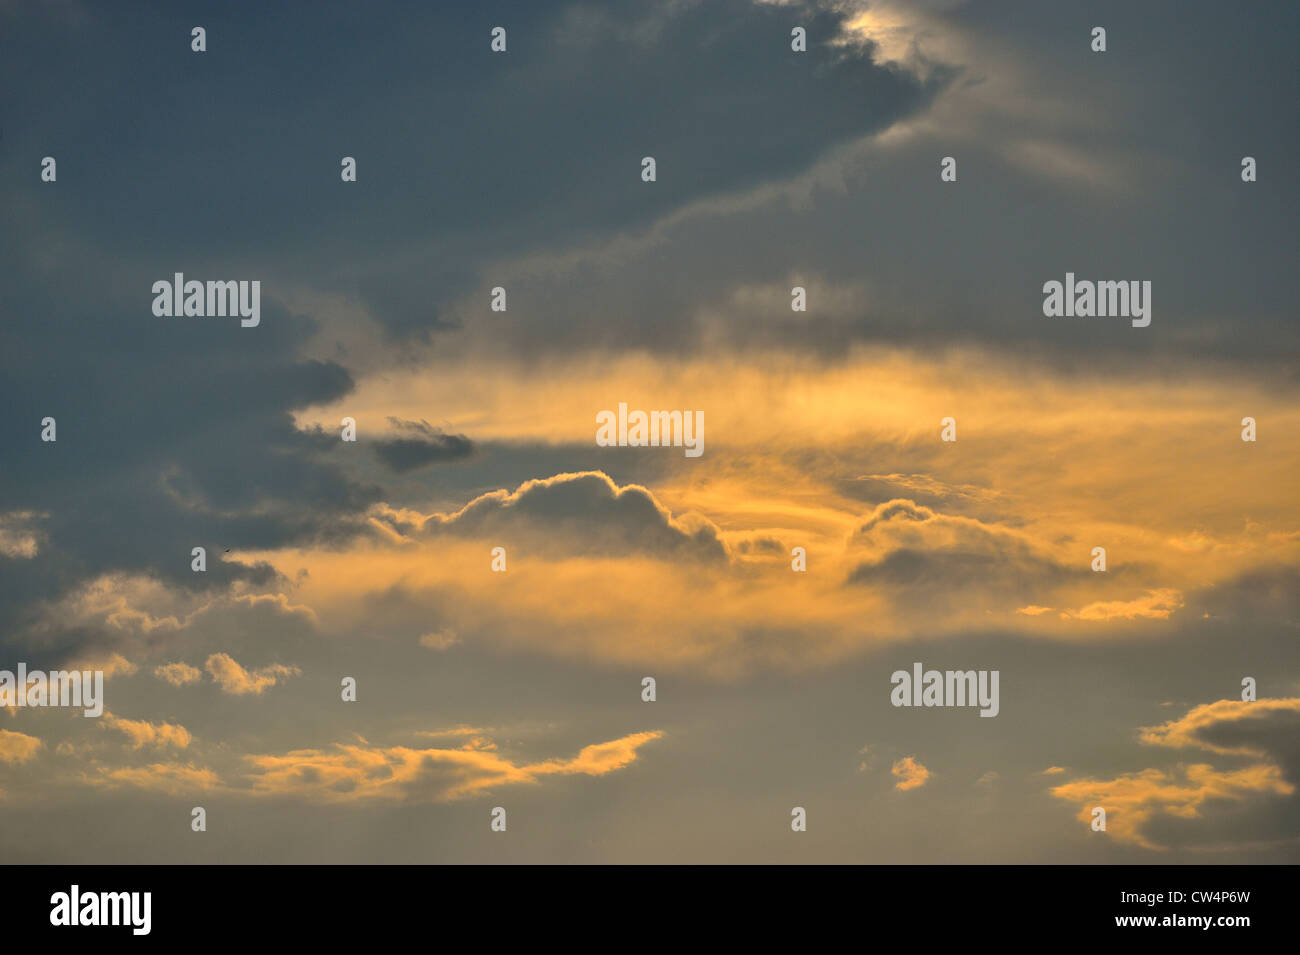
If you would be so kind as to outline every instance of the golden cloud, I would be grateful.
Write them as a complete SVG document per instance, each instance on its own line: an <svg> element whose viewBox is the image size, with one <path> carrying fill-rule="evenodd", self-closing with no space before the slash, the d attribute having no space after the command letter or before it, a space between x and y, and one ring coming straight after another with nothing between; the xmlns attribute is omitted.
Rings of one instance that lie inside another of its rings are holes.
<svg viewBox="0 0 1300 955"><path fill-rule="evenodd" d="M183 662L174 662L156 666L153 672L156 677L177 687L198 682L202 679L202 671L195 667Z"/></svg>
<svg viewBox="0 0 1300 955"><path fill-rule="evenodd" d="M1293 762L1300 734L1300 698L1251 701L1222 700L1200 705L1178 719L1138 731L1142 744L1176 748L1194 748L1214 753L1265 760L1241 768L1223 771L1203 762L1170 770L1152 768L1106 780L1086 778L1055 786L1051 791L1055 797L1082 805L1077 818L1089 822L1094 806L1101 806L1107 813L1107 831L1117 840L1156 850L1164 849L1144 832L1146 824L1161 814L1190 820L1201 818L1205 805L1214 800L1241 802L1251 798L1292 796L1296 786L1286 778L1283 766Z"/></svg>
<svg viewBox="0 0 1300 955"><path fill-rule="evenodd" d="M100 725L121 732L131 741L132 749L139 749L147 745L160 747L171 746L182 749L188 747L193 737L183 726L167 723L154 723L144 720L133 720L118 717L107 711L103 715Z"/></svg>
<svg viewBox="0 0 1300 955"><path fill-rule="evenodd" d="M228 654L222 652L209 655L204 667L223 692L236 695L259 694L292 676L297 675L301 672L297 667L279 664L274 664L254 670L247 670Z"/></svg>
<svg viewBox="0 0 1300 955"><path fill-rule="evenodd" d="M495 752L495 745L483 738L458 749L420 749L398 746L382 748L361 744L337 743L327 749L296 750L280 755L249 755L244 758L253 768L251 775L253 791L263 794L301 795L329 802L354 802L376 799L406 801L450 801L501 786L535 783L547 775L579 775L600 776L624 768L637 759L639 747L664 735L652 730L585 747L573 758L519 764Z"/></svg>
<svg viewBox="0 0 1300 955"><path fill-rule="evenodd" d="M1162 813L1184 818L1199 818L1203 804L1212 799L1240 800L1262 794L1289 795L1295 792L1294 786L1286 782L1277 766L1263 764L1221 773L1208 764L1194 764L1177 771L1149 769L1108 780L1083 779L1054 787L1051 791L1055 797L1083 805L1076 817L1085 823L1091 820L1093 807L1100 806L1106 810L1107 832L1118 841L1131 843L1153 850L1166 849L1144 836L1143 826L1156 815Z"/></svg>
<svg viewBox="0 0 1300 955"><path fill-rule="evenodd" d="M890 772L900 780L894 785L897 790L905 791L921 787L927 782L931 775L930 771L913 756L907 756L894 763Z"/></svg>
<svg viewBox="0 0 1300 955"><path fill-rule="evenodd" d="M22 763L33 758L43 745L40 739L29 735L14 731L0 730L0 761L11 764Z"/></svg>

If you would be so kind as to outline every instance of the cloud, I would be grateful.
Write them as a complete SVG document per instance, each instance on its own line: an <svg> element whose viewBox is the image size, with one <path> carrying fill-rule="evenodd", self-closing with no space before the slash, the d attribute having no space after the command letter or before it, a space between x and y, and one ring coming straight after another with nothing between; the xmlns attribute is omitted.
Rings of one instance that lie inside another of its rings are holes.
<svg viewBox="0 0 1300 955"><path fill-rule="evenodd" d="M969 484L949 484L929 474L913 474L892 473L857 476L844 484L844 490L856 497L880 503L902 498L930 507L945 504L949 507L966 504L986 505L997 501L1003 496L993 489Z"/></svg>
<svg viewBox="0 0 1300 955"><path fill-rule="evenodd" d="M1251 567L1233 577L1192 593L1188 598L1189 607L1217 618L1233 619L1256 626L1266 626L1279 619L1293 619L1300 610L1300 568L1295 559L1294 544L1276 555L1272 566Z"/></svg>
<svg viewBox="0 0 1300 955"><path fill-rule="evenodd" d="M0 730L0 762L12 764L21 763L32 759L41 748L43 744L39 738L27 735L16 731Z"/></svg>
<svg viewBox="0 0 1300 955"><path fill-rule="evenodd" d="M891 773L900 780L894 785L898 791L906 791L924 786L931 775L930 771L913 756L907 756L896 761L891 768Z"/></svg>
<svg viewBox="0 0 1300 955"><path fill-rule="evenodd" d="M866 772L869 768L872 757L872 748L869 743L859 749L858 753L862 758L859 762L858 772Z"/></svg>
<svg viewBox="0 0 1300 955"><path fill-rule="evenodd" d="M878 504L849 538L849 550L864 557L848 578L854 584L906 587L911 590L928 590L936 595L972 588L1010 597L1031 594L1081 576L1081 572L1068 570L1045 554L1023 534L962 516L947 515L903 497Z"/></svg>
<svg viewBox="0 0 1300 955"><path fill-rule="evenodd" d="M101 670L107 679L118 675L125 676L133 675L138 669L138 665L116 652L94 653L79 658L74 662L68 665L67 669L74 670Z"/></svg>
<svg viewBox="0 0 1300 955"><path fill-rule="evenodd" d="M12 559L33 559L39 551L41 536L34 523L48 515L32 511L16 511L0 514L0 555Z"/></svg>
<svg viewBox="0 0 1300 955"><path fill-rule="evenodd" d="M479 496L455 513L425 516L415 528L397 515L386 515L394 529L403 532L418 531L427 535L450 534L509 544L523 535L532 550L558 556L647 554L665 558L685 557L709 561L724 561L728 555L715 525L696 515L673 516L645 487L632 484L621 487L602 471L557 474L548 478L527 481L512 492L501 490Z"/></svg>
<svg viewBox="0 0 1300 955"><path fill-rule="evenodd" d="M374 443L376 454L392 471L400 474L415 470L435 462L458 460L469 456L474 450L474 443L462 434L447 434L429 425L427 421L412 422L390 417L389 422L395 430L405 433L401 436L377 439Z"/></svg>
<svg viewBox="0 0 1300 955"><path fill-rule="evenodd" d="M413 735L435 739L468 737L466 738L485 737L493 732L490 728L473 727L461 725L450 729L440 730L424 730L418 731Z"/></svg>
<svg viewBox="0 0 1300 955"><path fill-rule="evenodd" d="M436 200L437 214L399 187L401 170L376 165L366 201L349 208L322 202L285 160L297 151L276 134L262 144L273 179L255 202L203 144L185 135L144 205L118 188L149 152L127 146L80 181L104 202L48 212L49 189L6 174L0 203L6 300L17 312L50 315L39 325L13 328L0 385L0 407L29 409L0 421L0 445L8 449L0 487L7 514L0 535L0 616L25 624L7 629L2 646L39 645L70 654L104 645L95 628L61 615L34 634L25 627L34 604L52 604L94 581L151 575L185 590L211 592L266 579L266 568L210 559L207 574L193 574L177 543L248 550L344 543L367 529L366 510L385 496L332 432L295 426L294 412L346 399L362 371L392 372L455 335L479 337L463 302L491 271L510 268L511 306L488 332L502 352L564 351L587 336L573 315L538 321L538 299L515 294L521 259L535 251L607 244L697 203L796 176L832 148L879 130L924 107L943 84L875 63L868 48L827 49L813 69L772 71L790 13L735 0L652 8L639 3L513 5L510 69L482 71L481 50L454 42L433 71L403 76L340 120L377 155L431 158L460 186ZM147 57L107 55L105 49L147 51L168 40L162 24L127 31L109 18L95 23L104 46L39 17L20 14L13 25L25 54L8 65L17 79L53 55L69 55L93 74L116 78L105 89L130 89ZM38 119L6 130L6 158L23 155L60 136L70 154L96 149L108 113L144 129L159 119L130 95L99 112L29 83L7 83L16 109ZM150 284L173 270L180 249L194 278L263 275L262 322L255 330L220 321L163 320L149 314ZM227 126L274 77L271 53L295 34L283 24L266 24L249 35L254 72L222 68L203 79L212 122ZM420 35L460 34L464 19L455 10L427 8L394 36L375 18L352 14L318 25L313 41L322 49L351 50L360 38L418 53ZM467 453L469 438L439 432L414 413L375 445L384 478ZM266 107L278 116L264 129L293 129L301 147L326 148L329 138L303 117L340 107L337 92L297 79ZM450 144L432 128L398 133L413 108L432 110L483 135ZM197 180L216 184L197 226L176 214L176 187ZM164 633L184 618L112 612L111 627L124 633ZM821 38L844 33L845 15L807 4L801 18ZM636 177L649 129L662 173L652 192ZM29 442L31 414L57 416L58 443ZM373 74L355 65L332 77L342 89L375 90ZM796 109L807 122L797 133L767 116ZM584 111L569 109L575 75L603 80L583 84ZM243 224L255 220L272 224L251 240ZM305 288L320 291L305 307L291 305ZM517 175L520 150L530 153L528 174ZM88 482L89 469L107 460L113 465ZM344 275L325 260L352 262Z"/></svg>
<svg viewBox="0 0 1300 955"><path fill-rule="evenodd" d="M419 645L434 650L443 650L459 643L460 639L454 631L449 629L444 629L422 635L419 639Z"/></svg>
<svg viewBox="0 0 1300 955"><path fill-rule="evenodd" d="M183 662L174 662L155 666L154 676L177 687L198 682L202 679L202 671L195 667Z"/></svg>
<svg viewBox="0 0 1300 955"><path fill-rule="evenodd" d="M1268 698L1250 702L1226 699L1196 706L1181 718L1141 729L1139 738L1142 743L1177 748L1194 747L1217 753L1267 757L1290 763L1300 751L1300 698Z"/></svg>
<svg viewBox="0 0 1300 955"><path fill-rule="evenodd" d="M222 783L217 773L210 768L197 766L192 763L158 762L143 766L133 767L118 767L96 766L93 770L82 773L79 778L82 782L96 787L115 788L127 787L156 791L176 796L183 796L200 791L208 791L222 788Z"/></svg>
<svg viewBox="0 0 1300 955"><path fill-rule="evenodd" d="M1241 801L1262 795L1286 796L1295 793L1295 787L1284 780L1278 767L1267 765L1250 766L1240 770L1219 771L1209 764L1193 764L1166 772L1153 768L1104 780L1087 778L1053 787L1052 794L1066 801L1083 804L1076 818L1086 823L1092 819L1092 807L1100 806L1106 810L1107 832L1118 841L1131 843L1153 850L1168 848L1148 838L1143 830L1153 818L1161 814L1187 819L1199 819L1204 807L1223 801Z"/></svg>
<svg viewBox="0 0 1300 955"><path fill-rule="evenodd" d="M663 736L663 732L651 730L584 747L575 757L520 764L494 752L496 746L484 738L457 749L420 749L337 743L328 749L295 750L281 755L251 755L244 757L253 768L250 776L255 793L297 795L330 802L349 802L377 799L415 802L454 800L507 785L533 784L550 775L577 775L600 776L625 768L637 759L640 747Z"/></svg>
<svg viewBox="0 0 1300 955"><path fill-rule="evenodd" d="M180 749L188 748L192 740L192 736L183 726L167 723L152 723L146 720L134 720L117 717L110 712L105 712L100 722L106 728L117 730L125 735L131 742L133 749L139 749L145 746L164 747L170 746Z"/></svg>
<svg viewBox="0 0 1300 955"><path fill-rule="evenodd" d="M1006 780L1045 762L1040 739L1062 738L1064 769L1029 788L1155 766L1175 788L1196 788L1185 767L1114 760L1101 723L1059 703L1081 683L1106 689L1104 716L1131 728L1187 709L1151 710L1152 699L1202 700L1207 681L1250 671L1293 693L1296 606L1295 398L1294 186L1270 158L1294 155L1290 105L1295 11L1215 31L1222 5L1186 0L1171 33L1166 10L1115 4L1113 30L1145 56L1093 57L1069 8L931 0L757 4L744 0L502 2L511 53L492 57L470 1L393 11L338 4L327 17L248 20L226 4L211 35L238 36L241 55L193 57L171 23L84 13L84 30L6 5L6 123L0 167L0 276L10 321L1 358L0 657L43 666L102 657L123 677L137 665L173 686L214 679L228 692L260 692L257 721L228 725L215 689L179 694L150 680L117 680L108 698L150 728L184 722L194 742L127 755L146 786L213 784L189 759L211 738L213 759L323 747L338 716L370 735L463 720L486 725L571 718L562 700L604 674L677 673L677 699L697 693L728 735L673 753L674 770L618 810L649 824L584 832L600 804L555 819L558 851L621 838L669 855L735 840L645 814L676 784L754 749L778 685L834 754L859 744L835 696L917 641L1024 668L1025 718L954 757L930 736L879 739L875 770L919 749L965 780L1000 764ZM1234 719L1217 712L1206 726L1149 727L1146 754L1234 772L1275 765L1290 785L1283 713ZM99 793L81 794L65 826L41 807L42 855L169 853L186 828L127 822ZM1083 276L1151 278L1157 287L1154 326L1042 320L1039 289L1069 266ZM705 409L711 436L705 457L594 447L592 413L625 397L636 406ZM505 764L414 763L412 798L518 770L626 731L623 726L534 753L486 733L397 741ZM151 316L149 284L182 268L190 278L262 278L262 325ZM1157 810L1140 829L1155 844L1198 845L1253 816L1251 836L1285 833L1289 801L1264 788L1258 797L1206 798L1195 817ZM274 659L322 676L346 656L413 691L382 694L392 705L301 712ZM37 758L10 778L121 749L128 730L27 713L79 758ZM251 811L219 853L334 851L302 817L302 838L277 838L283 820ZM372 853L408 822L377 811L343 854ZM904 857L931 851L905 824L864 835ZM1205 143L1246 143L1261 159L1259 183L1241 184L1234 157ZM304 37L331 71L284 71L282 52ZM741 772L731 819L772 794ZM358 183L334 179L346 143L362 143ZM31 163L56 143L62 180L41 184ZM1071 823L1032 852L1051 858L1079 834ZM1107 545L1115 573L1085 571L1091 544ZM510 574L490 574L484 545L509 547ZM342 414L363 422L361 447L338 441ZM1017 826L954 846L972 858ZM1260 443L1238 441L1240 414L1259 417ZM960 159L961 183L939 182L938 157ZM1033 637L1063 633L1083 641L1105 630L1106 649ZM941 445L936 424L954 413L962 441ZM873 507L911 501L852 538ZM147 95L163 71L177 92L172 104ZM57 415L59 442L38 442L36 422ZM508 286L510 311L490 312L488 288ZM809 52L791 54L791 23L808 27ZM21 845L21 818L0 837L0 856ZM364 51L420 67L378 72ZM659 159L659 182L638 181L643 154ZM236 128L242 147L213 146L212 130ZM791 314L789 289L807 287L809 311ZM790 571L793 544L808 548L808 573ZM208 547L208 573L191 572L188 552Z"/></svg>
<svg viewBox="0 0 1300 955"><path fill-rule="evenodd" d="M1139 730L1140 743L1175 749L1195 749L1247 761L1247 765L1223 770L1207 763L1194 763L1169 769L1151 768L1106 779L1084 778L1053 787L1055 797L1082 805L1076 818L1089 822L1093 806L1102 806L1107 812L1107 832L1116 840L1159 851L1175 845L1210 848L1248 839L1259 844L1278 844L1300 836L1300 810L1294 797L1300 776L1300 697L1252 702L1222 700L1195 707L1181 718Z"/></svg>
<svg viewBox="0 0 1300 955"><path fill-rule="evenodd" d="M223 652L210 655L205 662L205 669L224 693L238 695L259 694L292 676L300 674L300 670L294 666L274 664L254 670L247 670L229 655Z"/></svg>
<svg viewBox="0 0 1300 955"><path fill-rule="evenodd" d="M1149 591L1142 597L1126 601L1105 601L1089 604L1076 611L1063 611L1061 617L1088 621L1148 619L1166 620L1184 605L1183 595L1176 588L1163 588ZM1027 613L1027 607L1018 612Z"/></svg>

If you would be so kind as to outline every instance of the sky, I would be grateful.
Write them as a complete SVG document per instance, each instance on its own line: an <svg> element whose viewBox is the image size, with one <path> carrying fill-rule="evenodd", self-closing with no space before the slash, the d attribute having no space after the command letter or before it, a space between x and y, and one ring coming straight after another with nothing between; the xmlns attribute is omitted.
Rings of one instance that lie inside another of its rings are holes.
<svg viewBox="0 0 1300 955"><path fill-rule="evenodd" d="M398 4L101 4L3 0L0 30L0 670L92 669L105 673L103 716L64 707L0 707L0 859L29 863L1292 863L1300 861L1300 330L1295 303L1298 9L1287 3L724 0ZM1045 283L1149 281L1150 321L1045 315ZM259 281L260 321L155 313L155 282ZM895 672L997 671L997 715L969 706L895 706ZM700 415L703 449L602 444L597 417L620 407Z"/></svg>

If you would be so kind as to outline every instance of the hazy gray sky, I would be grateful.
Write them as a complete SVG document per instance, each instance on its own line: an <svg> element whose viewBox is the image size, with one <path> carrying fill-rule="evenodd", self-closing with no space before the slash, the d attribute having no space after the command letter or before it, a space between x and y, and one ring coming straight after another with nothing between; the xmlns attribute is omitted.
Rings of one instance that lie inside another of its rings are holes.
<svg viewBox="0 0 1300 955"><path fill-rule="evenodd" d="M28 706L0 712L0 857L19 862L1300 862L1300 509L1298 499L1296 7L1283 3L669 2L395 4L102 5L0 2L0 669L104 668L106 715ZM154 314L152 286L180 272L188 279L260 281L260 322ZM595 416L617 406L702 412L705 449L599 446ZM892 706L891 673L925 669L999 671L1000 709ZM1151 282L1150 320L1045 317L1043 285L1079 280ZM488 829L496 806L509 812L505 834ZM207 809L207 832L190 831L194 806Z"/></svg>

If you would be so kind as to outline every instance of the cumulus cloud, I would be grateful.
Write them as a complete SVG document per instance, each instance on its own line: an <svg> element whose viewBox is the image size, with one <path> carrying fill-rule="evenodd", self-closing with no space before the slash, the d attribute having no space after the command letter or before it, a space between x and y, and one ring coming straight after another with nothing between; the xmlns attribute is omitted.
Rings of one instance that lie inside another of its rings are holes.
<svg viewBox="0 0 1300 955"><path fill-rule="evenodd" d="M205 662L205 669L223 692L236 695L259 694L292 676L300 674L299 667L280 664L273 664L254 670L246 669L228 654L221 652L210 655Z"/></svg>
<svg viewBox="0 0 1300 955"><path fill-rule="evenodd" d="M1277 844L1300 835L1300 810L1294 797L1300 774L1300 698L1248 701L1222 700L1195 707L1181 718L1139 730L1139 740L1146 745L1197 750L1233 758L1242 766L1222 769L1203 761L1167 769L1150 768L1107 779L1085 778L1053 787L1052 795L1081 806L1077 819L1087 822L1095 805L1107 810L1107 832L1117 840L1160 851L1175 844L1211 848L1246 836L1260 844Z"/></svg>
<svg viewBox="0 0 1300 955"><path fill-rule="evenodd" d="M1093 807L1100 806L1107 811L1107 832L1117 840L1156 850L1168 848L1147 837L1144 829L1154 817L1164 814L1185 819L1199 819L1204 808L1226 801L1241 801L1262 795L1289 796L1296 788L1284 780L1278 766L1258 765L1238 770L1219 771L1209 764L1193 764L1173 770L1148 769L1105 780L1087 778L1060 785L1052 789L1052 794L1066 801L1083 804L1076 818L1084 822L1091 820Z"/></svg>
<svg viewBox="0 0 1300 955"><path fill-rule="evenodd" d="M901 497L878 504L849 539L849 552L860 556L849 582L868 585L875 584L931 590L937 594L972 587L1007 595L1029 595L1082 575L1059 564L1021 533L962 516L948 515Z"/></svg>
<svg viewBox="0 0 1300 955"><path fill-rule="evenodd" d="M1266 699L1254 701L1232 700L1227 699L1197 706L1181 718L1141 729L1139 738L1143 743L1177 748L1194 747L1217 753L1267 757L1290 763L1300 751L1300 698Z"/></svg>
<svg viewBox="0 0 1300 955"><path fill-rule="evenodd" d="M119 731L130 740L133 749L139 749L147 745L160 748L169 746L181 749L188 747L192 740L191 734L182 726L165 722L159 723L152 723L146 720L134 720L117 717L110 712L104 712L101 722L102 727Z"/></svg>
<svg viewBox="0 0 1300 955"><path fill-rule="evenodd" d="M399 533L448 534L494 540L517 540L524 536L532 549L559 556L648 554L660 557L690 557L703 560L725 561L727 553L716 526L702 517L689 514L675 518L646 488L633 484L620 487L604 472L590 471L562 474L526 482L513 491L500 490L481 495L456 512L412 519L414 515L389 511L379 517Z"/></svg>

